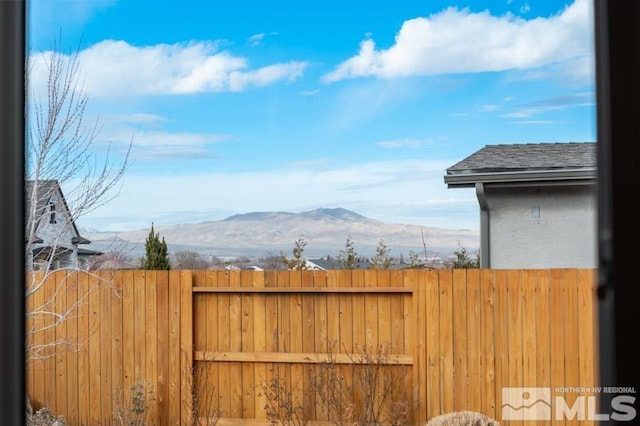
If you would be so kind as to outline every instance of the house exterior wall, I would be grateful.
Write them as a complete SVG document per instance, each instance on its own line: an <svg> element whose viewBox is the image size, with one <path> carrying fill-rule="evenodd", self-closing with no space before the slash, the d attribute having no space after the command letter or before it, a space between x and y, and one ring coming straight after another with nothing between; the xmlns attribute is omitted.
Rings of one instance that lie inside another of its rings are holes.
<svg viewBox="0 0 640 426"><path fill-rule="evenodd" d="M562 186L487 188L486 195L489 208L489 236L490 267L495 269L552 268L597 268L597 199L594 185L577 185L575 186Z"/></svg>
<svg viewBox="0 0 640 426"><path fill-rule="evenodd" d="M42 244L34 244L33 249L45 246L54 246L58 248L67 248L71 251L62 264L54 265L55 268L64 267L75 267L77 264L77 254L78 248L77 244L73 244L72 241L75 236L73 229L72 220L65 206L60 197L54 195L53 200L55 203L55 214L56 220L54 224L50 222L51 213L49 205L47 205L46 211L38 224L35 234L44 241Z"/></svg>

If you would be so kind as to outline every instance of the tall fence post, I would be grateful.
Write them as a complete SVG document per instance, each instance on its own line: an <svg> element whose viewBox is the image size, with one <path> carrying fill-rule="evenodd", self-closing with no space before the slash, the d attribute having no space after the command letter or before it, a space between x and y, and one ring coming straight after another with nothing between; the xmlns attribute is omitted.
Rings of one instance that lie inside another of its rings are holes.
<svg viewBox="0 0 640 426"><path fill-rule="evenodd" d="M191 424L193 412L193 402L192 398L193 392L193 300L193 278L192 271L188 270L180 271L181 304L180 315L181 330L180 331L181 375L181 424L186 425Z"/></svg>

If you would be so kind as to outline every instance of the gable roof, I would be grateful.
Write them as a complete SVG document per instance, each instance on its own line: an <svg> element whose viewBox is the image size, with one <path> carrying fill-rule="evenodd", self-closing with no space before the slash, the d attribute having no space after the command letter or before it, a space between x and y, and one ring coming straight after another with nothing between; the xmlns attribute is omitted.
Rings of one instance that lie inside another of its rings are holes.
<svg viewBox="0 0 640 426"><path fill-rule="evenodd" d="M540 143L488 145L450 167L446 171L445 182L450 187L467 187L472 186L477 182L507 182L563 180L595 180L597 155L595 142L570 142L568 143Z"/></svg>
<svg viewBox="0 0 640 426"><path fill-rule="evenodd" d="M57 193L61 200L70 217L73 217L57 180L39 180L36 186L36 181L32 180L25 180L25 220L28 224L28 216L30 211L34 188L39 192L36 196L36 209L35 209L37 221L35 229L37 229L40 221L47 206L54 193ZM71 228L74 236L72 242L78 244L88 244L91 242L80 235L74 220L72 218L71 223ZM35 243L43 243L41 238L35 236Z"/></svg>

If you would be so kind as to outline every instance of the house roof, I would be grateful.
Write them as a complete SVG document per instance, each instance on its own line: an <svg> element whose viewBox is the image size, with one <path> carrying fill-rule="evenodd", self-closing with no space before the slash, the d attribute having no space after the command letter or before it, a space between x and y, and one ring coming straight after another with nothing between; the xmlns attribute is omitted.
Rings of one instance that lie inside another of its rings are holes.
<svg viewBox="0 0 640 426"><path fill-rule="evenodd" d="M450 186L472 186L477 182L509 182L534 181L593 180L596 176L596 167L597 155L595 142L570 142L566 143L540 143L488 145L450 167L446 171L445 182Z"/></svg>
<svg viewBox="0 0 640 426"><path fill-rule="evenodd" d="M37 229L42 216L40 212L44 212L53 194L57 193L61 200L70 217L73 217L57 180L39 180L36 186L36 181L32 180L25 180L25 219L28 224L28 216L31 210L31 203L34 196L33 192L35 187L38 193L35 197L36 201L36 208L35 210L37 219L36 228ZM89 244L90 241L81 236L74 221L72 219L71 224L72 231L74 235L73 243L82 244ZM41 238L35 236L35 242L43 242Z"/></svg>
<svg viewBox="0 0 640 426"><path fill-rule="evenodd" d="M80 256L99 256L104 254L103 252L91 250L83 248L78 248L77 254Z"/></svg>

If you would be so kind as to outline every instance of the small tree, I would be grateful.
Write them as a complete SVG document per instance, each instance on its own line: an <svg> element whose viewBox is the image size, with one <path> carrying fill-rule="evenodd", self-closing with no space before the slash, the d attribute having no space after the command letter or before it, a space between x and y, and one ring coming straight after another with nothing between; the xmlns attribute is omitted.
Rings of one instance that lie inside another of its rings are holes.
<svg viewBox="0 0 640 426"><path fill-rule="evenodd" d="M412 250L409 253L409 268L412 269L420 269L424 267L423 263L420 259L420 254Z"/></svg>
<svg viewBox="0 0 640 426"><path fill-rule="evenodd" d="M342 268L347 269L355 269L357 265L358 261L357 253L355 251L354 244L350 235L346 240L345 249L339 252L338 259Z"/></svg>
<svg viewBox="0 0 640 426"><path fill-rule="evenodd" d="M152 224L150 232L145 243L145 257L142 261L142 269L149 270L170 270L170 261L169 261L167 245L165 241L164 237L160 240L159 234L154 232L154 225Z"/></svg>
<svg viewBox="0 0 640 426"><path fill-rule="evenodd" d="M377 247L375 256L371 260L371 269L389 269L391 265L392 260L389 254L391 249L387 247L384 243L383 239L380 239Z"/></svg>
<svg viewBox="0 0 640 426"><path fill-rule="evenodd" d="M293 270L306 270L307 268L306 262L303 257L303 253L306 246L308 242L302 234L295 240L292 252L294 258L289 258L282 252L281 257L282 262L288 269Z"/></svg>
<svg viewBox="0 0 640 426"><path fill-rule="evenodd" d="M475 258L472 258L465 247L461 246L458 241L458 249L454 251L454 257L451 259L445 262L445 267L453 269L470 269L479 268L480 264L479 253L476 254Z"/></svg>

